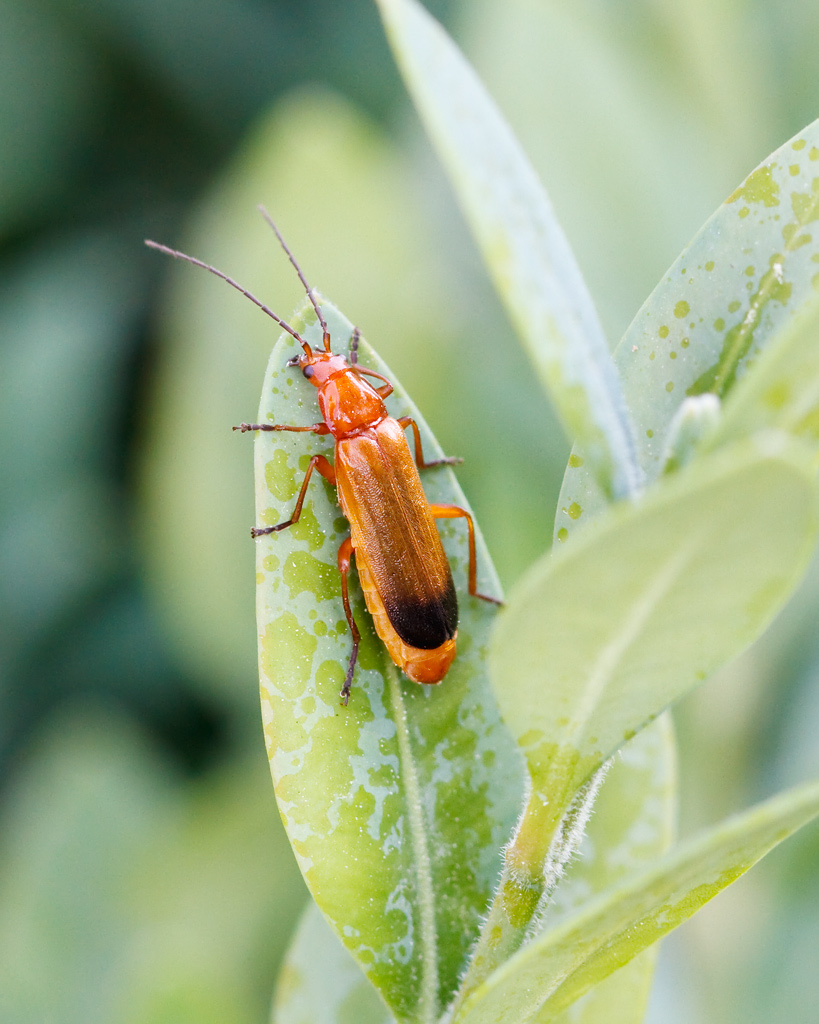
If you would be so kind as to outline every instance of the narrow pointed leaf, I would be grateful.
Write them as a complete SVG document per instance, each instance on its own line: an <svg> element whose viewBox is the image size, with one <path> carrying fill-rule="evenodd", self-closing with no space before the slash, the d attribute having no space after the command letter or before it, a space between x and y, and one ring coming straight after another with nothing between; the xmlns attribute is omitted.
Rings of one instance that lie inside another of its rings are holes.
<svg viewBox="0 0 819 1024"><path fill-rule="evenodd" d="M315 903L310 902L303 913L278 979L271 1020L271 1024L388 1024L393 1024L393 1019L355 961L322 916Z"/></svg>
<svg viewBox="0 0 819 1024"><path fill-rule="evenodd" d="M398 63L431 140L449 174L460 203L512 321L516 327L570 437L581 440L590 470L603 489L623 495L640 484L628 415L603 332L583 278L545 192L516 138L469 64L439 24L414 0L377 0Z"/></svg>
<svg viewBox="0 0 819 1024"><path fill-rule="evenodd" d="M280 812L307 884L320 908L399 1021L431 1021L453 991L499 870L500 854L521 799L520 765L513 743L501 723L485 673L486 633L495 608L466 594L467 534L464 524L448 520L440 529L460 594L459 656L440 687L420 687L401 676L372 630L355 579L352 583L354 613L363 633L349 708L340 707L339 697L351 646L340 594L336 549L349 532L333 491L321 478L311 481L301 518L295 526L257 542L257 609L263 724ZM288 519L311 454L333 452L328 440L311 434L261 433L256 442L257 517L262 525ZM318 419L315 390L296 369L283 367L294 351L293 339L285 335L273 350L264 385L259 421L307 425ZM386 375L396 387L390 404L396 415L411 415L418 421L427 455L440 452L424 423L387 368L362 341L360 363ZM428 499L466 504L450 470L439 466L423 473ZM327 302L323 306L337 352L344 350L353 326ZM496 595L500 588L482 542L478 543L479 589ZM310 310L304 336L317 346L321 338Z"/></svg>
<svg viewBox="0 0 819 1024"><path fill-rule="evenodd" d="M614 358L634 425L639 463L649 481L661 472L668 428L685 396L711 391L725 400L753 362L812 298L815 290L819 241L819 122L815 121L761 163L717 210L674 263L637 314L615 351ZM559 502L555 536L562 541L607 503L580 439L569 462Z"/></svg>
<svg viewBox="0 0 819 1024"><path fill-rule="evenodd" d="M819 814L819 784L814 783L786 792L706 832L667 855L656 866L596 900L581 913L533 941L492 976L466 1004L454 1024L524 1024L528 1021L547 1024L591 987L681 923L750 868L773 847Z"/></svg>
<svg viewBox="0 0 819 1024"><path fill-rule="evenodd" d="M643 1024L653 981L658 949L656 945L646 950L595 985L555 1017L549 1009L532 1019L541 1024Z"/></svg>
<svg viewBox="0 0 819 1024"><path fill-rule="evenodd" d="M500 617L491 648L491 668L503 717L524 750L537 795L542 799L549 822L562 812L578 787L630 735L748 645L765 627L798 582L815 543L817 528L816 490L809 452L779 436L760 435L758 442L723 450L670 478L639 503L614 507L601 521L554 555L543 557L517 587Z"/></svg>

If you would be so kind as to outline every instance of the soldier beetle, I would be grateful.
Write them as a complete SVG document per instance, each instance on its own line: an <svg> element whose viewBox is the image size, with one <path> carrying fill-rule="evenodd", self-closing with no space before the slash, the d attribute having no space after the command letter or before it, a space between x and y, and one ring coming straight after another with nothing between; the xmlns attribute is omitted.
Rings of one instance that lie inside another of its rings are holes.
<svg viewBox="0 0 819 1024"><path fill-rule="evenodd" d="M352 331L348 357L332 352L330 335L319 305L298 264L266 210L259 207L298 275L322 329L322 349L315 350L298 332L224 272L185 254L149 240L147 246L210 271L246 296L296 340L303 351L286 362L286 366L297 367L316 390L322 421L309 426L243 423L233 430L311 432L317 435L332 435L335 445L332 464L323 454L311 457L291 517L274 526L252 528L254 538L284 530L298 522L311 476L314 469L336 489L340 506L350 525L350 534L337 550L344 610L353 641L345 680L340 694L343 704L348 704L361 636L350 607L347 578L354 555L364 598L377 632L395 664L414 682L437 685L443 679L455 658L458 617L458 602L451 572L434 520L462 517L467 522L469 555L468 590L471 596L499 605L502 601L477 591L474 523L468 510L456 505L428 503L418 471L462 461L449 457L425 462L418 425L411 417L392 418L384 403L394 388L385 376L358 364L359 330ZM404 430L412 428L415 454L413 459ZM366 376L383 382L378 386L371 385Z"/></svg>

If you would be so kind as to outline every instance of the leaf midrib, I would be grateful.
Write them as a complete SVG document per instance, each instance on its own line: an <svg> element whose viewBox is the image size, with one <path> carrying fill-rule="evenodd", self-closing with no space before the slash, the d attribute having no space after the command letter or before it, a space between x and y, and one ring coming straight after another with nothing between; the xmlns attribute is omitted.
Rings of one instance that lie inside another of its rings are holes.
<svg viewBox="0 0 819 1024"><path fill-rule="evenodd" d="M599 707L602 697L626 654L640 638L647 623L678 578L680 573L691 557L700 536L690 538L685 545L675 552L663 563L628 609L625 617L610 640L602 649L586 678L582 694L576 708L573 727L564 741L570 746L585 751L584 741L588 732L589 724Z"/></svg>
<svg viewBox="0 0 819 1024"><path fill-rule="evenodd" d="M420 948L421 980L420 993L415 1020L420 1024L434 1024L438 1017L438 961L433 878L419 782L411 747L402 685L395 667L390 661L386 671L390 689L390 697L397 734L401 775L405 796L417 886L421 937Z"/></svg>

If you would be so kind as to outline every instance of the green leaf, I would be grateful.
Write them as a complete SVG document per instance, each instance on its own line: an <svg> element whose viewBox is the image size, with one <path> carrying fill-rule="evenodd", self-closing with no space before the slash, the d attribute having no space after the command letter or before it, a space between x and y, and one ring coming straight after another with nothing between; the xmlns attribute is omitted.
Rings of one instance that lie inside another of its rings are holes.
<svg viewBox="0 0 819 1024"><path fill-rule="evenodd" d="M534 1018L540 1024L642 1024L645 1016L656 964L658 947L651 947L595 985L556 1017L548 1010Z"/></svg>
<svg viewBox="0 0 819 1024"><path fill-rule="evenodd" d="M740 876L773 847L819 814L819 785L815 783L790 790L696 837L662 859L656 866L592 902L583 913L572 918L533 941L496 972L466 1003L455 1020L456 1024L504 1024L511 1019L522 1024L531 1020L546 1024L591 987L684 921Z"/></svg>
<svg viewBox="0 0 819 1024"><path fill-rule="evenodd" d="M349 707L338 704L351 644L340 595L336 550L349 531L332 490L319 478L310 484L302 515L296 526L257 542L257 615L264 729L280 811L307 884L327 919L400 1021L430 1021L451 997L499 872L501 847L510 831L522 794L519 754L499 718L485 670L486 636L495 608L464 593L468 565L467 532L463 524L448 520L440 529L460 594L459 655L440 687L422 687L403 679L373 631L354 580L353 609L363 636ZM333 450L325 437L282 433L259 433L256 444L257 516L262 525L288 519L311 454ZM307 426L317 420L315 390L296 369L284 365L295 349L288 334L272 350L258 420ZM361 363L388 376L396 388L390 404L396 415L411 415L418 421L426 453L440 452L423 421L385 365L362 340ZM439 467L424 472L424 486L429 500L466 504L450 470ZM337 351L343 350L354 328L330 303L322 305ZM478 536L478 586L484 593L499 594L499 586L482 541ZM314 321L303 328L309 341L321 343Z"/></svg>
<svg viewBox="0 0 819 1024"><path fill-rule="evenodd" d="M463 210L506 307L561 418L568 435L582 441L590 469L604 490L621 495L634 491L641 479L634 455L634 441L626 407L599 320L567 240L555 218L550 201L514 135L468 63L438 23L414 0L377 0L399 66L432 141L449 174Z"/></svg>
<svg viewBox="0 0 819 1024"><path fill-rule="evenodd" d="M809 559L817 533L817 490L808 452L779 435L767 435L696 463L657 486L640 503L615 505L604 519L555 555L542 558L519 584L498 621L490 651L490 667L503 717L524 752L533 785L516 834L505 852L504 871L463 989L467 994L521 945L541 895L550 888L549 865L578 795L609 755L659 713L749 644L763 629L793 589Z"/></svg>
<svg viewBox="0 0 819 1024"><path fill-rule="evenodd" d="M279 976L270 1024L385 1024L393 1024L393 1019L353 958L328 925L315 904L311 902L305 909Z"/></svg>
<svg viewBox="0 0 819 1024"><path fill-rule="evenodd" d="M672 726L666 715L628 743L612 768L597 803L579 856L570 866L549 910L550 921L565 919L593 897L666 852L672 838L675 813L675 761ZM271 1024L388 1024L392 1019L359 968L312 902L305 910L279 977ZM654 957L651 953L641 956L589 994L571 1021L591 1024L603 1019L610 1024L640 1024L652 978ZM595 1016L603 1006L607 1016Z"/></svg>
<svg viewBox="0 0 819 1024"><path fill-rule="evenodd" d="M614 358L635 429L639 463L649 481L662 471L667 435L675 413L686 397L711 391L724 400L760 352L770 344L814 295L819 255L819 233L812 228L819 216L819 124L817 120L773 153L744 182L713 215L678 258L644 304L617 347ZM556 538L563 541L575 527L591 518L608 500L588 462L581 439L569 462L559 501Z"/></svg>
<svg viewBox="0 0 819 1024"><path fill-rule="evenodd" d="M777 428L802 438L816 448L819 437L819 347L816 340L819 335L819 297L814 297L770 343L754 362L732 392L724 407L723 415L718 427L708 441L708 448L715 448L731 440L743 437L761 429Z"/></svg>
<svg viewBox="0 0 819 1024"><path fill-rule="evenodd" d="M817 531L816 489L809 458L802 448L770 435L703 459L656 487L641 502L613 507L595 526L554 555L542 558L519 584L499 618L490 653L492 674L504 719L523 748L536 791L548 802L550 823L565 807L576 790L607 757L654 716L744 649L763 630L797 583L813 549Z"/></svg>
<svg viewBox="0 0 819 1024"><path fill-rule="evenodd" d="M669 849L675 831L676 809L676 761L672 723L669 715L663 715L624 746L615 760L601 790L577 857L570 866L551 900L546 905L543 918L552 927L576 913L594 897L620 883L628 876L652 864ZM653 977L656 950L649 950L587 993L579 1004L559 1018L559 1024L639 1024L643 1019Z"/></svg>

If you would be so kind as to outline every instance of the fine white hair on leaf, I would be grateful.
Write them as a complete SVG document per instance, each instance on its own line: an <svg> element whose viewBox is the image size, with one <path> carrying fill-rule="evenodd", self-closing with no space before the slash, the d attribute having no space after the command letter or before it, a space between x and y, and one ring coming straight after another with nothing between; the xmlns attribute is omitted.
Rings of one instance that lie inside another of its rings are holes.
<svg viewBox="0 0 819 1024"><path fill-rule="evenodd" d="M524 936L524 945L543 929L547 910L554 892L569 862L576 852L581 842L597 796L614 758L604 762L576 794L564 815L549 850L544 867L544 888L531 923ZM501 851L503 862L507 850L513 845L519 833L532 792L531 778L527 774L523 803L523 810L508 842ZM438 1024L450 1024L454 1003L443 1012ZM471 952L461 975L461 982L466 977L472 956ZM530 880L517 876L518 884L525 885ZM489 910L480 922L481 930L486 921ZM472 950L479 944L477 937Z"/></svg>
<svg viewBox="0 0 819 1024"><path fill-rule="evenodd" d="M545 918L554 893L569 863L577 852L591 816L595 802L613 760L605 761L576 794L564 815L550 847L544 867L544 889L524 938L524 945L542 931L545 925Z"/></svg>

